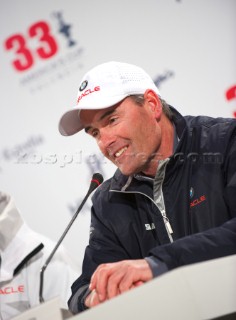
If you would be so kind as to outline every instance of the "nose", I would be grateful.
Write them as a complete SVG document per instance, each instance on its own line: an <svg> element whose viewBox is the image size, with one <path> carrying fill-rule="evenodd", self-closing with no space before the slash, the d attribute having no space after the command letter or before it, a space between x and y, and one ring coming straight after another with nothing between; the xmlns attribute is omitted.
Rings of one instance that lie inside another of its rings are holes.
<svg viewBox="0 0 236 320"><path fill-rule="evenodd" d="M106 129L108 128L101 128L99 134L98 145L101 150L104 153L108 152L109 147L111 147L113 143L114 143L116 139L114 133L111 132L113 131Z"/></svg>

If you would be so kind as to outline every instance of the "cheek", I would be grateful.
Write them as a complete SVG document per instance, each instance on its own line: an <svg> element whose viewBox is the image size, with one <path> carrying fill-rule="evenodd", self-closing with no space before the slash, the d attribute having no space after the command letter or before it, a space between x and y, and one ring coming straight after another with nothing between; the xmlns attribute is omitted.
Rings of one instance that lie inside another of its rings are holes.
<svg viewBox="0 0 236 320"><path fill-rule="evenodd" d="M106 157L108 156L105 148L102 142L97 142L97 144L102 154Z"/></svg>
<svg viewBox="0 0 236 320"><path fill-rule="evenodd" d="M106 146L105 148L104 143L98 142L97 144L101 153L102 153L104 157L105 157L109 160L112 161L111 157L108 152Z"/></svg>
<svg viewBox="0 0 236 320"><path fill-rule="evenodd" d="M157 136L157 134L156 125L152 122L148 122L144 120L143 122L138 125L134 126L134 130L133 133L137 138L140 141L144 144L144 147L147 144Z"/></svg>

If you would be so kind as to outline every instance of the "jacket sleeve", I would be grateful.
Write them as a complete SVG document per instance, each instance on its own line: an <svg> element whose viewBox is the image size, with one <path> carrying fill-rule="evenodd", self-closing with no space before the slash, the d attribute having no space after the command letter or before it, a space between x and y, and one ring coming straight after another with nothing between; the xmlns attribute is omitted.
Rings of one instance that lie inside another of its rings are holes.
<svg viewBox="0 0 236 320"><path fill-rule="evenodd" d="M236 254L236 129L230 129L227 139L229 142L226 147L224 163L222 165L222 169L225 187L223 196L228 208L229 221L220 226L213 228L197 234L191 235L175 241L175 242L155 248L150 251L150 254L164 262L165 262L169 270L181 266L221 257L229 255ZM232 127L235 127L235 121L232 122Z"/></svg>
<svg viewBox="0 0 236 320"><path fill-rule="evenodd" d="M128 255L122 247L119 242L110 225L108 219L101 214L108 210L105 208L99 210L99 216L96 212L94 207L98 208L96 203L92 208L91 213L91 218L90 235L89 244L86 248L83 263L82 269L82 273L78 279L74 282L71 288L72 290L72 294L68 302L69 307L70 311L74 314L78 313L86 309L84 302L85 298L90 293L88 289L91 277L93 273L100 264L105 263L112 262L116 262L122 260L129 259Z"/></svg>
<svg viewBox="0 0 236 320"><path fill-rule="evenodd" d="M204 232L188 236L175 241L175 242L161 246L155 248L150 251L150 255L155 257L166 263L169 270L171 270L178 267L221 257L236 254L236 218L233 218L222 225L222 226L210 229Z"/></svg>

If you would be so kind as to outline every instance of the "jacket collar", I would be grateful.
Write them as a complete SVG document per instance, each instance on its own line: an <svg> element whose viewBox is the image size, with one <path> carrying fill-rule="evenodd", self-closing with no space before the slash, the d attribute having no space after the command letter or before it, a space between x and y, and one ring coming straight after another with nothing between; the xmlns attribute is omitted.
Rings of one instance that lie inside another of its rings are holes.
<svg viewBox="0 0 236 320"><path fill-rule="evenodd" d="M12 198L8 195L2 192L0 192L0 251L5 250L6 248L17 233L19 229L20 229L24 222L14 204Z"/></svg>
<svg viewBox="0 0 236 320"><path fill-rule="evenodd" d="M21 217L11 197L5 194L0 193L0 240L1 268L0 281L6 281L12 279L14 275L22 268L29 259L43 248L43 245L40 240L36 232L35 232L28 227Z"/></svg>
<svg viewBox="0 0 236 320"><path fill-rule="evenodd" d="M187 126L185 118L173 107L169 105L169 107L171 111L173 116L173 120L172 120L175 126L177 135L180 140Z"/></svg>

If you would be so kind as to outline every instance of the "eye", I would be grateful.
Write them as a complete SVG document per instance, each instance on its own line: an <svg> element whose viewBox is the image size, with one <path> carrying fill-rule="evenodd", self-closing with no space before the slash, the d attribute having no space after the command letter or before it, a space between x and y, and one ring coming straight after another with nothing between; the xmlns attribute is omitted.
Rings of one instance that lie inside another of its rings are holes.
<svg viewBox="0 0 236 320"><path fill-rule="evenodd" d="M98 138L99 135L99 131L96 129L95 129L90 132L92 133L90 133L93 138Z"/></svg>
<svg viewBox="0 0 236 320"><path fill-rule="evenodd" d="M94 138L97 138L99 133L99 130L97 129L90 129L86 131L87 133L88 134Z"/></svg>
<svg viewBox="0 0 236 320"><path fill-rule="evenodd" d="M113 124L117 119L117 117L111 117L109 120L109 124Z"/></svg>

